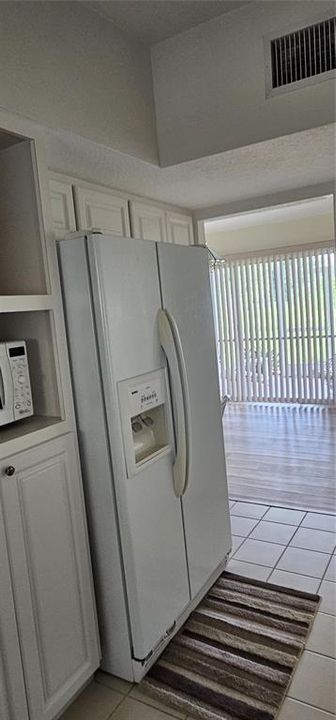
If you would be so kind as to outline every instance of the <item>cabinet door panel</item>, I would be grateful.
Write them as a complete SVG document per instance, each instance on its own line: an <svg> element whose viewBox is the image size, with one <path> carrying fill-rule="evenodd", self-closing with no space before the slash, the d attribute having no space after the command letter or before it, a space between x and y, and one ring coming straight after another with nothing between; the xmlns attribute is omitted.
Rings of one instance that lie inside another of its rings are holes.
<svg viewBox="0 0 336 720"><path fill-rule="evenodd" d="M33 720L51 719L70 699L95 670L99 662L93 601L87 555L87 548L77 462L72 436L66 436L28 451L8 460L8 464L17 467L14 477L2 477L2 491L15 599L29 709Z"/></svg>
<svg viewBox="0 0 336 720"><path fill-rule="evenodd" d="M51 212L54 232L57 239L62 239L68 232L76 231L76 224L74 208L74 204L71 184L56 180L51 178L49 182L51 203Z"/></svg>
<svg viewBox="0 0 336 720"><path fill-rule="evenodd" d="M11 580L6 544L6 540L2 514L2 509L0 503L0 635L1 639L0 662L0 720L28 720L28 710L26 702L26 696L23 671L21 660L20 648L15 615L14 601L12 593Z"/></svg>
<svg viewBox="0 0 336 720"><path fill-rule="evenodd" d="M82 230L95 229L99 229L106 233L128 237L130 237L130 228L128 210L128 203L127 199L121 197L115 196L111 193L98 190L93 190L78 186L75 186L75 193L76 209L77 215L78 229Z"/></svg>
<svg viewBox="0 0 336 720"><path fill-rule="evenodd" d="M160 208L143 203L130 201L130 211L132 230L132 237L137 238L163 242L167 241L166 222L165 211Z"/></svg>
<svg viewBox="0 0 336 720"><path fill-rule="evenodd" d="M178 213L168 212L166 213L167 220L168 242L175 244L190 245L194 244L192 219L190 216Z"/></svg>

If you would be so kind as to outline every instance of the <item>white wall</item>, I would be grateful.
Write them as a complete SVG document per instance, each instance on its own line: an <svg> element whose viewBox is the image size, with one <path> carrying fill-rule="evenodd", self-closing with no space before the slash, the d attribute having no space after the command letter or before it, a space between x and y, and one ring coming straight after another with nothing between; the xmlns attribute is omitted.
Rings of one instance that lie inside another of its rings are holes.
<svg viewBox="0 0 336 720"><path fill-rule="evenodd" d="M208 246L220 255L224 255L253 252L257 250L263 250L298 245L311 244L332 240L333 236L333 218L327 215L303 220L303 219L285 223L255 226L238 230L224 231L216 233L206 234Z"/></svg>
<svg viewBox="0 0 336 720"><path fill-rule="evenodd" d="M334 237L334 220L333 197L329 196L288 206L282 206L225 218L205 224L205 234L206 242L212 250L221 256L225 256L238 253L248 253L290 246L322 243L333 241Z"/></svg>
<svg viewBox="0 0 336 720"><path fill-rule="evenodd" d="M0 2L0 104L5 109L28 117L52 128L62 128L118 150L151 162L157 162L157 150L150 54L143 45L130 39L108 22L78 2Z"/></svg>
<svg viewBox="0 0 336 720"><path fill-rule="evenodd" d="M161 165L168 165L216 153L334 122L334 81L329 80L278 96L266 99L265 84L263 36L274 32L279 34L305 26L334 13L334 3L325 0L300 2L296 0L265 2L261 0L209 21L156 45L152 50L152 59L160 157Z"/></svg>

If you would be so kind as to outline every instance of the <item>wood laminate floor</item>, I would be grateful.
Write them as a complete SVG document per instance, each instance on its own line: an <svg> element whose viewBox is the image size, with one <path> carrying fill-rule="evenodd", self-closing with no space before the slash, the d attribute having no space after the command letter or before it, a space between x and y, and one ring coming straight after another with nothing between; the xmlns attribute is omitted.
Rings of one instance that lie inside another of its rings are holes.
<svg viewBox="0 0 336 720"><path fill-rule="evenodd" d="M336 513L336 409L319 406L311 406L268 404L247 404L229 403L224 414L223 423L227 462L229 489L229 494L231 498L287 507L292 507L329 513Z"/></svg>

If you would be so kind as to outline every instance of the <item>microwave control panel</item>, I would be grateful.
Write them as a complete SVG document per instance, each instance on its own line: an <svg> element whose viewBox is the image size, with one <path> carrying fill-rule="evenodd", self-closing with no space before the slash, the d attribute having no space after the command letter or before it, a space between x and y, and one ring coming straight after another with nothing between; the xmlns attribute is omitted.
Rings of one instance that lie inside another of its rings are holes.
<svg viewBox="0 0 336 720"><path fill-rule="evenodd" d="M31 415L33 413L31 389L28 364L25 343L7 343L7 353L12 374L14 395L13 402L14 417L17 419Z"/></svg>

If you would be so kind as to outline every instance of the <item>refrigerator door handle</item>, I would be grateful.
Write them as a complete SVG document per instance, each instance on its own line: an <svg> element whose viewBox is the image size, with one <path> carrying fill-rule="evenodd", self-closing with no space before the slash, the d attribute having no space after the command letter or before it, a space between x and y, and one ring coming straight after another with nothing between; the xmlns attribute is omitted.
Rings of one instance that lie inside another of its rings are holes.
<svg viewBox="0 0 336 720"><path fill-rule="evenodd" d="M160 310L158 319L160 343L167 359L169 369L171 384L175 402L176 422L176 455L173 467L174 490L176 495L180 497L185 493L188 484L191 452L190 417L190 410L189 393L186 369L180 337L177 325L173 317L165 310Z"/></svg>

